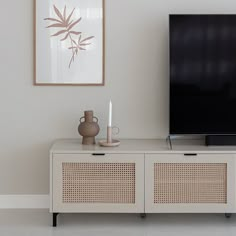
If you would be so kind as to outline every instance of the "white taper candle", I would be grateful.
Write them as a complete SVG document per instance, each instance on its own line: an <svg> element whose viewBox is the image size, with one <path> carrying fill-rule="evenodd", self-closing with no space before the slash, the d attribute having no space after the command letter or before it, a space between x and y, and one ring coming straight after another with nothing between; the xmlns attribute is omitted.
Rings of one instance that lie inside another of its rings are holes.
<svg viewBox="0 0 236 236"><path fill-rule="evenodd" d="M108 127L112 127L112 102L110 99L109 108L109 118Z"/></svg>

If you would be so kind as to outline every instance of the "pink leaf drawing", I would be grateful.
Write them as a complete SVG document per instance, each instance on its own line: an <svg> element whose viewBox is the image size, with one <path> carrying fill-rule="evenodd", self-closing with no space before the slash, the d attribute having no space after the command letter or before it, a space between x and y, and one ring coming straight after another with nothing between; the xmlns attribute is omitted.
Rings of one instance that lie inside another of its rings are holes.
<svg viewBox="0 0 236 236"><path fill-rule="evenodd" d="M43 20L48 20L57 22L62 23L63 23L63 22L57 19L53 18L46 18Z"/></svg>
<svg viewBox="0 0 236 236"><path fill-rule="evenodd" d="M78 35L82 33L83 32L70 31L71 34Z"/></svg>
<svg viewBox="0 0 236 236"><path fill-rule="evenodd" d="M55 4L54 6L53 4L54 11L56 16L56 18L51 17L49 18L44 18L44 20L49 21L53 24L48 25L46 28L62 28L61 30L57 32L50 36L53 37L63 35L65 36L60 40L62 41L66 41L66 40L70 41L70 47L68 47L72 54L69 64L69 69L71 66L72 62L76 61L75 60L75 56L77 56L80 50L83 51L87 50L86 47L92 44L86 41L88 41L94 38L94 36L87 37L82 40L82 32L75 30L71 30L82 20L81 16L79 19L73 19L73 14L75 10L75 8L74 7L72 11L67 18L67 8L66 4L64 8L61 13L60 11ZM78 36L77 40L75 37Z"/></svg>
<svg viewBox="0 0 236 236"><path fill-rule="evenodd" d="M82 43L91 39L95 37L93 36L86 38L81 41L80 43Z"/></svg>
<svg viewBox="0 0 236 236"><path fill-rule="evenodd" d="M69 36L70 35L70 31L69 33L67 33L65 37L62 39L60 40L62 41L66 40Z"/></svg>
<svg viewBox="0 0 236 236"><path fill-rule="evenodd" d="M62 15L56 6L54 4L54 10L58 17L63 21L64 21L64 19Z"/></svg>
<svg viewBox="0 0 236 236"><path fill-rule="evenodd" d="M74 8L69 16L66 21L67 24L69 24L69 22L74 12L75 8Z"/></svg>
<svg viewBox="0 0 236 236"><path fill-rule="evenodd" d="M80 46L87 46L92 44L90 43L83 43L85 44L80 44Z"/></svg>
<svg viewBox="0 0 236 236"><path fill-rule="evenodd" d="M66 27L62 24L53 24L46 27L46 28L59 27Z"/></svg>
<svg viewBox="0 0 236 236"><path fill-rule="evenodd" d="M78 20L71 24L68 28L68 30L72 29L74 26L80 22L82 18L79 18Z"/></svg>
<svg viewBox="0 0 236 236"><path fill-rule="evenodd" d="M63 19L66 19L66 6L65 4L64 10Z"/></svg>
<svg viewBox="0 0 236 236"><path fill-rule="evenodd" d="M67 32L67 30L62 30L52 35L53 36L57 36L63 34Z"/></svg>

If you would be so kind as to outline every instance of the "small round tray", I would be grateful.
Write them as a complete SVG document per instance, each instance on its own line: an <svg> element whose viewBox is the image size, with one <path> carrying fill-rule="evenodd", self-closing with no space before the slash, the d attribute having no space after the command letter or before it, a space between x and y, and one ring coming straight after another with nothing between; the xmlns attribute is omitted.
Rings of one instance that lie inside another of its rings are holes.
<svg viewBox="0 0 236 236"><path fill-rule="evenodd" d="M100 142L99 140L99 145L105 147L116 147L120 145L120 141L118 140L112 140L112 143L108 143L107 140L101 140Z"/></svg>

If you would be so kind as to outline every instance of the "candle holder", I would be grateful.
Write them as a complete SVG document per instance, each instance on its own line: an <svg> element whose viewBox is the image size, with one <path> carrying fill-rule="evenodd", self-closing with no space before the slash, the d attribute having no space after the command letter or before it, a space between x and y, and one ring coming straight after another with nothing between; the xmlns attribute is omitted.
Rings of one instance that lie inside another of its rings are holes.
<svg viewBox="0 0 236 236"><path fill-rule="evenodd" d="M99 141L100 146L109 147L115 147L120 145L120 141L118 140L113 140L112 138L112 134L114 134L113 132L116 128L117 129L117 133L114 133L117 134L119 133L119 128L117 127L112 127L108 126L107 129L107 138L108 139Z"/></svg>
<svg viewBox="0 0 236 236"><path fill-rule="evenodd" d="M107 143L112 143L112 132L113 128L108 126L107 129Z"/></svg>

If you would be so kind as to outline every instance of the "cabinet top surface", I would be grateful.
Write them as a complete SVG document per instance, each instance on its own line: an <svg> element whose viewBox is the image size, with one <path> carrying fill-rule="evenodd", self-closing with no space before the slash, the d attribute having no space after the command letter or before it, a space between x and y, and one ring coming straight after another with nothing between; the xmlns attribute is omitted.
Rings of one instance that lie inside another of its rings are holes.
<svg viewBox="0 0 236 236"><path fill-rule="evenodd" d="M208 147L210 146L205 146L202 140L172 140L172 149L170 149L170 145L163 139L153 139L121 140L120 139L121 143L119 147L100 147L98 144L94 145L82 145L80 139L65 139L63 140L59 140L55 141L51 148L51 153L100 153L148 153L163 153L161 154L170 153L183 153L190 152L195 153L193 152L202 153L236 153L236 146L228 146L220 147L214 146Z"/></svg>

